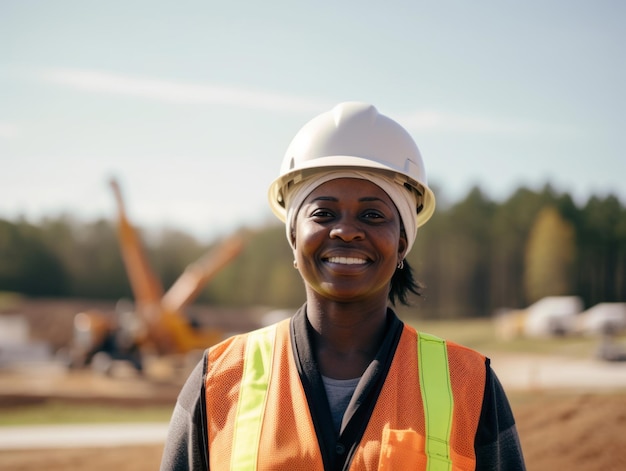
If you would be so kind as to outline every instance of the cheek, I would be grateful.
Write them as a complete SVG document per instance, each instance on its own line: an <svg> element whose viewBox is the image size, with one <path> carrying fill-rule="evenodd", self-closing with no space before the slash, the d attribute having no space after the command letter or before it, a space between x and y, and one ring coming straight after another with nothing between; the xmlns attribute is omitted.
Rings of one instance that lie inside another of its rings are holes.
<svg viewBox="0 0 626 471"><path fill-rule="evenodd" d="M393 229L389 229L385 234L381 234L380 240L382 245L387 246L388 250L392 250L398 252L402 251L406 246L405 240L399 230Z"/></svg>
<svg viewBox="0 0 626 471"><path fill-rule="evenodd" d="M305 218L297 218L294 228L294 238L299 244L306 243L310 239L316 237L316 234L322 229L319 225L314 223L310 221Z"/></svg>
<svg viewBox="0 0 626 471"><path fill-rule="evenodd" d="M295 246L293 250L294 258L297 262L300 273L304 276L312 270L314 270L318 260L318 256L319 252L324 245L329 233L323 228L318 225L305 222L298 224L295 237Z"/></svg>
<svg viewBox="0 0 626 471"><path fill-rule="evenodd" d="M323 231L318 227L310 224L302 223L297 228L297 229L293 239L294 241L294 253L300 253L309 254L315 251L325 236Z"/></svg>

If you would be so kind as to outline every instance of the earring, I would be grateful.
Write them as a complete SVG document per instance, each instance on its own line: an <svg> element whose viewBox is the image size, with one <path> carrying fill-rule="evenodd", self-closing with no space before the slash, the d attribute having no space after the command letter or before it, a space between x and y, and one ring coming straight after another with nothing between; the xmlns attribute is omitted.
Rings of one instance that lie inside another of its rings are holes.
<svg viewBox="0 0 626 471"><path fill-rule="evenodd" d="M293 263L293 267L296 269L298 269L297 259L296 261L294 258Z"/></svg>
<svg viewBox="0 0 626 471"><path fill-rule="evenodd" d="M397 268L401 270L402 268L403 270L404 265L404 261L403 259L398 263Z"/></svg>

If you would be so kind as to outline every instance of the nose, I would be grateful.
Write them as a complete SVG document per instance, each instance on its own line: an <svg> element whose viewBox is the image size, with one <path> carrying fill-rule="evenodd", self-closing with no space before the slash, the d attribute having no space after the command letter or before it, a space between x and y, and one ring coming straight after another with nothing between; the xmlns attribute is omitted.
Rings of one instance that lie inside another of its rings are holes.
<svg viewBox="0 0 626 471"><path fill-rule="evenodd" d="M338 221L331 230L329 235L331 239L338 238L346 242L349 242L353 240L359 240L364 239L365 235L363 230L356 224L350 222L344 221Z"/></svg>

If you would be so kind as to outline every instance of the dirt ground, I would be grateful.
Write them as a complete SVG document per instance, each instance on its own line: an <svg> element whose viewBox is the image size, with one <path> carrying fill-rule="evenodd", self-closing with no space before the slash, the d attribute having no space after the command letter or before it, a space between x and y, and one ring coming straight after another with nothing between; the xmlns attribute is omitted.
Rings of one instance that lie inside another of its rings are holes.
<svg viewBox="0 0 626 471"><path fill-rule="evenodd" d="M574 471L591 470L616 471L626 470L626 389L540 389L533 390L514 390L509 392L527 464L528 471L548 471L561 470ZM33 471L43 469L54 471L89 469L93 471L152 471L158 469L162 451L162 444L136 446L64 449L0 450L0 470ZM22 394L25 387L41 396L63 395L67 400L89 400L89 390L99 390L99 402L106 396L112 401L139 400L173 403L179 386L158 382L138 383L132 390L135 397L129 398L124 394L129 388L117 389L114 382L103 383L93 378L89 380L76 376L69 379L52 373L45 382L40 375L32 375L22 384L13 377L0 374L0 414L3 406L10 407L12 403L30 400Z"/></svg>
<svg viewBox="0 0 626 471"><path fill-rule="evenodd" d="M616 471L626 470L626 395L614 394L545 394L530 398L514 400L514 409L527 465L528 471L552 471L556 470L583 471L597 470ZM163 445L151 445L110 448L92 448L52 450L16 450L0 451L0 468L15 471L33 471L43 469L58 471L89 469L93 471L152 471L158 469Z"/></svg>
<svg viewBox="0 0 626 471"><path fill-rule="evenodd" d="M0 452L0 467L8 471L32 471L36 470L63 471L88 469L94 471L131 471L151 471L158 470L162 451L162 445L107 448L90 448L43 450L12 450Z"/></svg>
<svg viewBox="0 0 626 471"><path fill-rule="evenodd" d="M626 470L626 394L586 393L541 393L537 396L514 404L514 411L528 470L544 471L563 470L573 471L612 470Z"/></svg>

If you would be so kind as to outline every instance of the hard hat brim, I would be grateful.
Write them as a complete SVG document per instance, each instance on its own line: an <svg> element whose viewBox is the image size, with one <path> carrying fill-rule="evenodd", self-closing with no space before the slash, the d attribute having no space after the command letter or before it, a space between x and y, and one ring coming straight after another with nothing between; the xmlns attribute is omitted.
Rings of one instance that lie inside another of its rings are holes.
<svg viewBox="0 0 626 471"><path fill-rule="evenodd" d="M428 221L434 212L435 206L435 197L426 182L420 182L412 178L408 174L400 172L397 169L369 157L365 158L350 156L334 156L321 157L305 162L301 162L299 167L291 171L285 168L285 173L274 180L268 190L268 198L270 207L275 216L284 223L286 219L286 211L283 192L286 187L296 184L318 173L325 173L331 170L345 170L356 169L383 173L394 179L398 184L410 186L422 195L422 207L417 216L417 223L419 227Z"/></svg>

